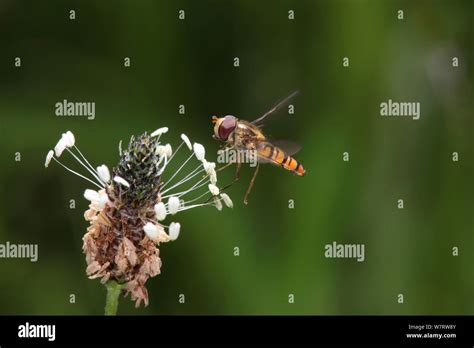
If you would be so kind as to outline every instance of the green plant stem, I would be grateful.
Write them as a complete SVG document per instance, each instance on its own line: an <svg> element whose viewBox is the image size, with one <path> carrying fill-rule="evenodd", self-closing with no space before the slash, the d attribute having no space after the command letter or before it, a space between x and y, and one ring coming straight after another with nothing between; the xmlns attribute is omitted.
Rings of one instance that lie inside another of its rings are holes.
<svg viewBox="0 0 474 348"><path fill-rule="evenodd" d="M117 313L119 298L122 289L122 285L118 283L115 281L110 281L106 283L106 285L107 291L105 309L105 315L116 315Z"/></svg>

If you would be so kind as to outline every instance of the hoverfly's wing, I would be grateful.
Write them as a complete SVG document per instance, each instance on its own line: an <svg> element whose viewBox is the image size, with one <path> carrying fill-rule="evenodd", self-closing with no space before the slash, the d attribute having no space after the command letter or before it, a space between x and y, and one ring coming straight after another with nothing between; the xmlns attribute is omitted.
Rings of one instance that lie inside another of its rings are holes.
<svg viewBox="0 0 474 348"><path fill-rule="evenodd" d="M271 143L282 150L287 154L291 156L295 154L301 150L302 146L299 144L295 142L288 140L279 139L277 140L270 140Z"/></svg>
<svg viewBox="0 0 474 348"><path fill-rule="evenodd" d="M268 111L260 117L251 122L253 124L260 127L262 126L264 120L269 116L279 109L284 106L294 97L299 94L299 91L295 91L290 95L283 100L279 102Z"/></svg>

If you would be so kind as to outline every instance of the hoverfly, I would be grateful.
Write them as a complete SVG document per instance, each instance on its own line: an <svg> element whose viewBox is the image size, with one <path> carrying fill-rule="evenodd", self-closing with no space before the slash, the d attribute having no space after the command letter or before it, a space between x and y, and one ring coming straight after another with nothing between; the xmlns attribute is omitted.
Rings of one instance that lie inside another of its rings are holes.
<svg viewBox="0 0 474 348"><path fill-rule="evenodd" d="M247 204L248 196L254 184L259 168L259 163L272 163L301 176L305 175L305 170L299 162L291 156L300 150L298 145L288 142L283 142L269 141L262 131L261 128L268 117L283 106L288 103L290 99L297 95L299 91L295 91L290 96L279 102L267 112L260 117L251 122L239 119L234 116L230 115L222 117L213 116L212 121L214 124L214 138L225 142L223 151L231 149L239 151L252 151L256 153L257 161L256 168L244 198L244 204ZM236 166L236 174L233 182L222 189L224 189L230 186L240 178L240 172L241 162L237 161ZM234 163L229 163L218 169L221 170Z"/></svg>

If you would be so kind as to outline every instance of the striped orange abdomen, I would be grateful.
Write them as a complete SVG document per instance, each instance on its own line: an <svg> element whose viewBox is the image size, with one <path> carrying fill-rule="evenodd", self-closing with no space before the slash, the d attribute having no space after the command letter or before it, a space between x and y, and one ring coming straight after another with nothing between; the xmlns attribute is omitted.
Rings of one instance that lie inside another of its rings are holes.
<svg viewBox="0 0 474 348"><path fill-rule="evenodd" d="M258 151L259 157L265 160L269 161L286 169L300 176L305 175L305 170L299 161L288 155L281 149L269 143L265 143Z"/></svg>

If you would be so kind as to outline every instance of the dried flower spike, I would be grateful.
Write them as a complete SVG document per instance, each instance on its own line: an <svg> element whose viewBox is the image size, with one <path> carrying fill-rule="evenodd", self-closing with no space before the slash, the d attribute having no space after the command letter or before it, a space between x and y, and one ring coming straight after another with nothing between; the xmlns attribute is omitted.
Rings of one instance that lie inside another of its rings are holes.
<svg viewBox="0 0 474 348"><path fill-rule="evenodd" d="M87 267L86 272L89 278L100 278L102 283L112 281L122 284L124 293L130 294L137 307L143 302L147 306L149 299L145 284L148 279L159 274L161 269L158 245L162 243L177 240L182 226L177 222L173 222L168 226L161 223L167 216L176 214L181 211L203 206L213 205L222 210L222 199L227 206L232 206L230 198L224 194L219 195L219 190L215 185L217 178L214 163L206 161L204 147L196 142L192 147L187 135L181 134L182 141L173 154L171 144L160 144L160 137L169 131L167 127L161 127L149 135L145 133L138 137L132 136L127 149L123 150L119 144L120 161L110 172L106 165L101 165L95 169L75 145L75 137L71 131L64 133L54 149L48 152L45 162L45 168L54 160L66 169L96 186L98 190L87 189L83 196L91 202L84 216L91 223L83 239L83 250L86 256ZM89 176L83 175L60 162L58 158L65 150L88 172ZM190 153L187 159L173 171L168 169L174 156L184 144ZM198 160L198 164L186 174L183 173L193 159ZM213 198L210 203L206 196Z"/></svg>

